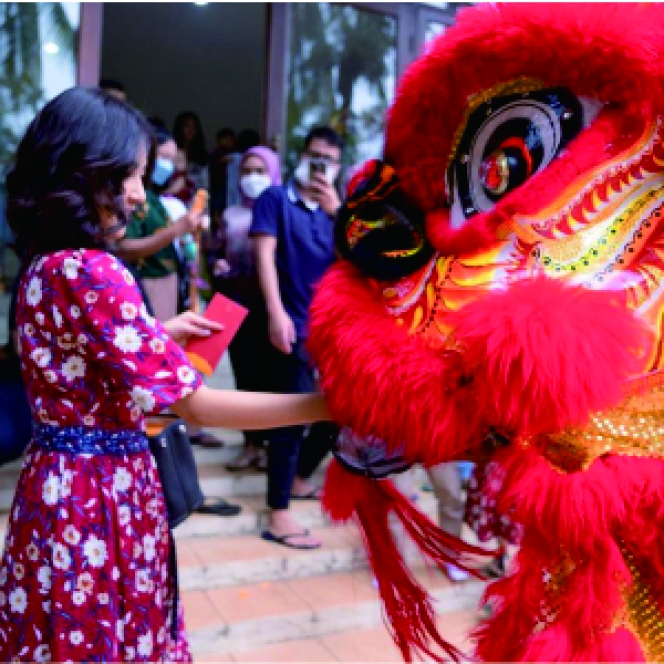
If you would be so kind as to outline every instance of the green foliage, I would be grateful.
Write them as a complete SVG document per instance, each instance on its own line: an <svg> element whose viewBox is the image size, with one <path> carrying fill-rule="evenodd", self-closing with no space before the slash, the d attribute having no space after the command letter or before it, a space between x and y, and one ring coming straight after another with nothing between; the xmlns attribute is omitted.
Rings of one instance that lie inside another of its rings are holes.
<svg viewBox="0 0 664 664"><path fill-rule="evenodd" d="M42 44L50 38L73 55L75 31L70 24L61 3L12 2L14 3L0 3L0 170L4 172L29 121L45 101L42 86Z"/></svg>
<svg viewBox="0 0 664 664"><path fill-rule="evenodd" d="M42 83L42 45L50 39L58 44L63 55L71 59L75 57L75 42L76 32L70 22L61 3L11 2L0 4L0 286L3 280L9 283L16 268L12 256L4 250L10 235L4 218L4 184L5 174L27 125L46 100Z"/></svg>
<svg viewBox="0 0 664 664"><path fill-rule="evenodd" d="M347 5L324 3L292 3L292 15L287 110L286 160L289 169L293 170L304 138L311 127L320 124L329 124L339 132L346 142L345 163L351 164L357 161L361 143L379 138L383 132L385 112L392 98L396 65L396 20L392 17ZM361 88L364 103L371 104L358 113L354 108Z"/></svg>

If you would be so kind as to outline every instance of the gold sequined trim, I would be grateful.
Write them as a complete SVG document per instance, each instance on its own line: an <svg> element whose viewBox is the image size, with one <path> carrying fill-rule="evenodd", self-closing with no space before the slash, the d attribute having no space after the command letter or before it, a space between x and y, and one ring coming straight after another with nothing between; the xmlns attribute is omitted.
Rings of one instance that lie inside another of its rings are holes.
<svg viewBox="0 0 664 664"><path fill-rule="evenodd" d="M626 609L623 626L631 631L639 642L649 662L664 662L664 621L660 610L649 589L647 582L634 557L627 547L624 541L619 540L618 542L626 564L632 576L632 584L630 588L625 594Z"/></svg>
<svg viewBox="0 0 664 664"><path fill-rule="evenodd" d="M542 446L542 453L556 467L567 472L586 469L599 457L605 454L615 454L634 457L664 458L664 384L650 386L648 393L639 393L630 395L618 406L610 410L593 414L587 427L569 429L561 433L549 435Z"/></svg>
<svg viewBox="0 0 664 664"><path fill-rule="evenodd" d="M561 601L566 589L567 581L576 568L575 564L568 553L561 549L560 560L550 569L546 567L542 569L542 581L544 585L544 598L540 603L539 611L536 617L533 632L538 633L544 630L555 621L560 611Z"/></svg>

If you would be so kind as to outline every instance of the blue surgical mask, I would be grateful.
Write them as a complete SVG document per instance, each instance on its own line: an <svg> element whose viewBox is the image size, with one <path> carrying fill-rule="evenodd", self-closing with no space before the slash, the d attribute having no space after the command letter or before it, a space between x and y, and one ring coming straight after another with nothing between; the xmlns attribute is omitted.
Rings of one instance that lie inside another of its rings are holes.
<svg viewBox="0 0 664 664"><path fill-rule="evenodd" d="M161 157L156 157L155 163L151 177L153 183L158 186L163 187L173 174L174 172L174 165L172 161Z"/></svg>

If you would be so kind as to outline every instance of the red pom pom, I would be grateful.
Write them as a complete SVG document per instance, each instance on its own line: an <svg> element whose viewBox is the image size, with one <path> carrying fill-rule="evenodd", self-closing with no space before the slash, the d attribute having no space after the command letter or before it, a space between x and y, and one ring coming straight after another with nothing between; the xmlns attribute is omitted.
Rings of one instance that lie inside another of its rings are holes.
<svg viewBox="0 0 664 664"><path fill-rule="evenodd" d="M646 328L627 307L618 293L593 291L543 277L514 283L507 291L493 292L455 313L454 322L457 338L464 345L467 370L473 377L479 400L490 422L513 434L538 434L584 424L591 413L613 406L622 399L625 380L642 369L642 355L648 340Z"/></svg>

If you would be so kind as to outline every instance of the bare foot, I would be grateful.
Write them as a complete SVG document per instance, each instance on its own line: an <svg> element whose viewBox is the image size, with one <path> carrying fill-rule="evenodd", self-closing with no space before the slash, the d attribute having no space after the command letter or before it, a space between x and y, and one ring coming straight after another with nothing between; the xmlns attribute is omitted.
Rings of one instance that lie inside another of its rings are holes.
<svg viewBox="0 0 664 664"><path fill-rule="evenodd" d="M323 543L318 539L308 534L306 530L296 522L288 510L271 510L269 518L269 531L277 538L288 536L288 544L293 547L312 548L319 548Z"/></svg>

